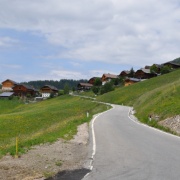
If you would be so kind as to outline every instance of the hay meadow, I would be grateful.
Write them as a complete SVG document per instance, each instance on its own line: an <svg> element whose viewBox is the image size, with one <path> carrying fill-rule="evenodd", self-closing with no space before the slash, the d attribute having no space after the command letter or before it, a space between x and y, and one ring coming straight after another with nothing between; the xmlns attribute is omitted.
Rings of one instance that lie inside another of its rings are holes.
<svg viewBox="0 0 180 180"><path fill-rule="evenodd" d="M16 154L16 137L18 137L18 154L24 153L30 148L35 145L48 142L51 143L55 141L59 138L63 138L66 140L70 140L77 131L77 126L85 122L89 122L94 114L107 110L107 106L102 104L95 103L90 100L85 99L66 95L65 96L61 96L35 103L29 104L25 104L17 99L9 100L0 100L0 157L8 153L12 155ZM89 113L89 117L87 117L87 110Z"/></svg>

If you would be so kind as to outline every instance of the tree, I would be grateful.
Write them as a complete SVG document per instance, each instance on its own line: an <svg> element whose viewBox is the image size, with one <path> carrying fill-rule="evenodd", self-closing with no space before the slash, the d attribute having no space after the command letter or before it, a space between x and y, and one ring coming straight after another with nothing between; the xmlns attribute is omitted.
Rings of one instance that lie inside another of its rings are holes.
<svg viewBox="0 0 180 180"><path fill-rule="evenodd" d="M165 74L171 72L171 67L166 65L162 67L161 70L161 74Z"/></svg>
<svg viewBox="0 0 180 180"><path fill-rule="evenodd" d="M74 92L75 91L75 87L72 87L72 91Z"/></svg>
<svg viewBox="0 0 180 180"><path fill-rule="evenodd" d="M100 94L103 94L114 90L113 84L111 82L107 82L101 89L100 92Z"/></svg>
<svg viewBox="0 0 180 180"><path fill-rule="evenodd" d="M134 77L135 72L133 68L133 66L130 70L129 77Z"/></svg>
<svg viewBox="0 0 180 180"><path fill-rule="evenodd" d="M64 88L64 94L69 94L69 87L68 83L65 83Z"/></svg>
<svg viewBox="0 0 180 180"><path fill-rule="evenodd" d="M92 90L94 93L94 94L98 94L100 89L100 87L94 86L93 85Z"/></svg>
<svg viewBox="0 0 180 180"><path fill-rule="evenodd" d="M100 78L96 78L94 82L94 86L101 86L102 84L102 82Z"/></svg>
<svg viewBox="0 0 180 180"><path fill-rule="evenodd" d="M156 74L158 73L158 68L155 64L150 67L150 72Z"/></svg>

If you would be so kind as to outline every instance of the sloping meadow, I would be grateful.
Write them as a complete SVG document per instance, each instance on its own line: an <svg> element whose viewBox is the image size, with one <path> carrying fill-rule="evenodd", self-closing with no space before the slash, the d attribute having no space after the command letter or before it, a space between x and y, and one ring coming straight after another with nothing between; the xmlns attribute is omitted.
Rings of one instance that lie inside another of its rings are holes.
<svg viewBox="0 0 180 180"><path fill-rule="evenodd" d="M137 111L136 115L139 119L140 120L144 122L148 122L150 114L153 118L157 118L158 120L162 120L168 117L171 117L180 114L180 70L176 70L176 71L157 77L147 80L128 86L129 87L118 88L114 91L103 95L98 97L98 100L109 102L116 104L132 106Z"/></svg>
<svg viewBox="0 0 180 180"><path fill-rule="evenodd" d="M2 108L3 104L10 104L10 108L4 106L4 111L0 111L0 155L5 155L3 154L9 153L13 155L16 151L16 139L18 136L18 149L19 153L22 153L29 149L31 146L36 145L41 143L52 142L56 141L59 138L63 138L68 140L72 138L77 131L77 126L85 122L89 122L94 114L107 110L107 106L102 104L95 103L88 100L77 97L65 96L55 98L32 104L22 104L18 102L12 102L15 100L0 100L0 105ZM87 112L89 113L89 117L87 117Z"/></svg>

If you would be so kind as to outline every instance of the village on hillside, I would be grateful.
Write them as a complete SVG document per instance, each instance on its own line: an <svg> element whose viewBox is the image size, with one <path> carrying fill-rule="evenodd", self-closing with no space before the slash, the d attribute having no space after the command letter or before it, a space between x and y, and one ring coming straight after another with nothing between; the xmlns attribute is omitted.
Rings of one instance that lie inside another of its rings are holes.
<svg viewBox="0 0 180 180"><path fill-rule="evenodd" d="M104 85L108 82L114 81L114 85L116 85L119 83L116 80L122 79L120 80L123 81L123 85L126 86L148 79L167 73L175 69L176 69L180 68L180 64L173 61L169 61L169 62L159 65L160 64L154 64L151 66L145 66L145 67L138 70L135 72L132 67L132 69L128 71L129 70L124 70L118 75L108 73L103 74L102 77L91 77L87 83L78 83L77 88L76 86L77 91L85 91L90 90L94 85L95 87L95 81L98 79L100 82L101 80L100 85ZM1 83L2 87L1 91L0 98L7 98L11 99L13 96L17 96L23 98L34 97L36 101L37 100L41 100L46 99L52 96L57 96L59 92L59 89L51 85L46 85L42 86L39 90L34 88L34 87L29 85L15 82L14 80L7 79Z"/></svg>

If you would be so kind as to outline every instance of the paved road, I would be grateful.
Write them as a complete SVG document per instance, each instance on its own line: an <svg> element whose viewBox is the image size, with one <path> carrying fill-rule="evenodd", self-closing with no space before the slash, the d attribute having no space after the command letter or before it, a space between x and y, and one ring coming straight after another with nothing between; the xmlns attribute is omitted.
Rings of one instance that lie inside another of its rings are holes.
<svg viewBox="0 0 180 180"><path fill-rule="evenodd" d="M89 175L82 180L176 180L180 179L180 138L160 132L158 131L140 124L136 123L128 118L128 114L129 108L127 107L115 106L115 108L98 117L95 122L94 126L96 141L96 153L94 157L93 168Z"/></svg>

